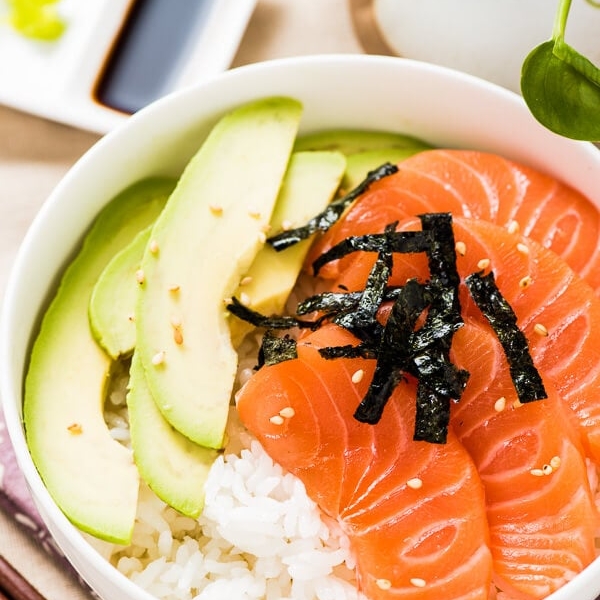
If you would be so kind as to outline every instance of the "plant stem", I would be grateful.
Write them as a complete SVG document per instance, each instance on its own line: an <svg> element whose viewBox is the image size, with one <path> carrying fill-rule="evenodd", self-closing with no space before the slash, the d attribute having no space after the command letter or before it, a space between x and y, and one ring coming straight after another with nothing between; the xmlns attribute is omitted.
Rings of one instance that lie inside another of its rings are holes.
<svg viewBox="0 0 600 600"><path fill-rule="evenodd" d="M564 40L566 25L571 3L571 0L560 0L557 12L556 13L553 27L552 38L554 40Z"/></svg>

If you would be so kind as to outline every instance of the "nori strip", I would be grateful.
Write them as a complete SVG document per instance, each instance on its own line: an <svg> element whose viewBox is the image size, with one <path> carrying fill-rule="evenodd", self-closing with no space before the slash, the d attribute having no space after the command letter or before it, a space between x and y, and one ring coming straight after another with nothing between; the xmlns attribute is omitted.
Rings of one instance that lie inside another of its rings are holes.
<svg viewBox="0 0 600 600"><path fill-rule="evenodd" d="M366 178L347 194L332 202L320 213L311 219L303 226L285 231L268 238L267 241L276 251L280 251L310 237L310 236L318 231L326 231L337 221L352 202L366 191L372 183L398 171L398 167L390 163L386 163L368 173Z"/></svg>
<svg viewBox="0 0 600 600"><path fill-rule="evenodd" d="M492 327L502 346L508 362L510 372L518 398L523 403L548 398L541 377L534 364L530 353L527 339L517 324L517 317L510 305L502 295L496 284L494 274L491 272L486 275L479 273L473 273L466 278L465 282L475 302Z"/></svg>
<svg viewBox="0 0 600 600"><path fill-rule="evenodd" d="M431 243L430 235L420 231L413 231L395 232L391 236L389 231L382 233L348 237L341 241L319 256L313 263L313 272L316 277L320 270L325 264L343 257L353 252L359 251L368 252L376 252L419 253L428 250ZM394 226L397 224L389 224L388 228Z"/></svg>
<svg viewBox="0 0 600 600"><path fill-rule="evenodd" d="M431 443L435 443L442 444L446 443L449 423L450 419L450 405L446 397L432 390L425 384L421 380L417 384L415 429L413 437L414 441L425 441Z"/></svg>
<svg viewBox="0 0 600 600"><path fill-rule="evenodd" d="M383 332L381 341L377 350L377 361L372 381L365 396L355 411L354 416L358 421L372 424L376 424L381 418L384 408L394 389L404 377L403 372L412 372L411 363L410 340L417 320L430 301L425 287L414 280L410 280L400 290L397 298L394 302Z"/></svg>
<svg viewBox="0 0 600 600"><path fill-rule="evenodd" d="M298 358L296 341L288 335L282 337L274 336L271 330L267 330L264 334L259 352L258 363L258 369L264 365L269 366L288 360Z"/></svg>
<svg viewBox="0 0 600 600"><path fill-rule="evenodd" d="M291 316L284 316L274 315L270 316L264 315L242 304L236 297L232 297L230 301L225 308L234 315L242 320L246 321L257 327L269 329L290 329L295 327L306 328L314 328L317 326L314 321L303 321Z"/></svg>

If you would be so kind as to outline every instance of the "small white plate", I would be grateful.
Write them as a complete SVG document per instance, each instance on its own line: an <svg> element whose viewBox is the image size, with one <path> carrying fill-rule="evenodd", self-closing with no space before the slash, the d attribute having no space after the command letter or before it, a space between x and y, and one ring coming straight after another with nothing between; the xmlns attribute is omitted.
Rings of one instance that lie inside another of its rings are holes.
<svg viewBox="0 0 600 600"><path fill-rule="evenodd" d="M4 21L0 21L0 103L49 119L99 133L106 133L129 116L130 112L113 108L97 100L95 91L114 46L126 21L130 10L139 0L61 0L58 7L67 24L64 34L54 42L41 42L26 38L15 31ZM229 68L255 6L257 0L199 0L206 5L199 12L199 19L191 41L182 51L182 56L173 67L161 90L161 95L186 87ZM166 44L169 40L165 36L156 40L156 44ZM0 18L5 7L0 0ZM174 0L160 0L167 5Z"/></svg>

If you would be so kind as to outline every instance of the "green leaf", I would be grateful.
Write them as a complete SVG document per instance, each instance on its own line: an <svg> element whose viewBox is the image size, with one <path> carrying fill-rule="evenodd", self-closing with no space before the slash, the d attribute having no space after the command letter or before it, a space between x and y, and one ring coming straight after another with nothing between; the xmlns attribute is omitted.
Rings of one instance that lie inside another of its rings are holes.
<svg viewBox="0 0 600 600"><path fill-rule="evenodd" d="M596 71L588 72L588 76L576 67L578 62L573 66L555 54L555 40L550 40L535 48L527 57L523 65L521 77L521 89L524 99L533 115L541 124L558 134L574 139L592 141L600 141L600 88L589 75ZM589 69L590 62L586 60L584 68ZM580 68L583 63L579 61Z"/></svg>

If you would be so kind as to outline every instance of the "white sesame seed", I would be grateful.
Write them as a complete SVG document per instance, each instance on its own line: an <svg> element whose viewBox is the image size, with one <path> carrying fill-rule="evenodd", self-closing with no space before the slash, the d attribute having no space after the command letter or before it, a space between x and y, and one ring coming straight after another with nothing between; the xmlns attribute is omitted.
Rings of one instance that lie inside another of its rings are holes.
<svg viewBox="0 0 600 600"><path fill-rule="evenodd" d="M422 487L423 483L422 479L415 477L416 478L412 478L407 481L407 486L412 489L419 489Z"/></svg>
<svg viewBox="0 0 600 600"><path fill-rule="evenodd" d="M518 252L525 255L529 254L529 247L524 243L517 243L516 248Z"/></svg>
<svg viewBox="0 0 600 600"><path fill-rule="evenodd" d="M478 269L483 270L488 269L491 263L491 262L489 258L482 258L484 259L479 260L477 264Z"/></svg>
<svg viewBox="0 0 600 600"><path fill-rule="evenodd" d="M358 383L363 380L364 374L364 370L362 369L357 369L352 375L351 379L354 384Z"/></svg>
<svg viewBox="0 0 600 600"><path fill-rule="evenodd" d="M139 284L143 284L145 280L145 275L143 270L142 269L138 269L135 274L136 280Z"/></svg>
<svg viewBox="0 0 600 600"><path fill-rule="evenodd" d="M522 404L519 399L517 399L513 401L512 407L516 409L523 406L523 402Z"/></svg>
<svg viewBox="0 0 600 600"><path fill-rule="evenodd" d="M411 585L412 585L416 587L422 588L426 586L426 582L424 579L420 578L411 578L410 581Z"/></svg>
<svg viewBox="0 0 600 600"><path fill-rule="evenodd" d="M272 424L277 425L282 425L284 422L284 418L280 415L275 415L271 417L270 418L269 420Z"/></svg>
<svg viewBox="0 0 600 600"><path fill-rule="evenodd" d="M506 399L503 395L502 397L498 398L494 404L494 410L497 412L502 412L506 407Z"/></svg>
<svg viewBox="0 0 600 600"><path fill-rule="evenodd" d="M507 228L509 233L513 234L517 233L520 229L520 227L519 223L515 220L511 220L508 224Z"/></svg>
<svg viewBox="0 0 600 600"><path fill-rule="evenodd" d="M284 418L292 418L295 414L295 410L290 406L284 408L279 411L279 415Z"/></svg>
<svg viewBox="0 0 600 600"><path fill-rule="evenodd" d="M258 234L258 239L261 244L264 244L266 241L267 237L265 232L261 231Z"/></svg>
<svg viewBox="0 0 600 600"><path fill-rule="evenodd" d="M170 324L174 327L179 328L177 327L181 327L182 323L181 318L177 316L173 315L170 320Z"/></svg>
<svg viewBox="0 0 600 600"><path fill-rule="evenodd" d="M530 470L530 474L534 476L539 477L544 475L544 471L542 469L538 468L535 468Z"/></svg>
<svg viewBox="0 0 600 600"><path fill-rule="evenodd" d="M525 275L519 282L519 286L524 289L530 286L532 282L532 279L530 275Z"/></svg>
<svg viewBox="0 0 600 600"><path fill-rule="evenodd" d="M158 351L152 358L152 364L156 366L163 364L165 360L165 352L163 351Z"/></svg>
<svg viewBox="0 0 600 600"><path fill-rule="evenodd" d="M281 227L283 231L288 231L293 228L293 223L289 220L285 220L281 223Z"/></svg>
<svg viewBox="0 0 600 600"><path fill-rule="evenodd" d="M555 470L559 468L561 464L561 458L558 456L554 456L550 461L550 466Z"/></svg>
<svg viewBox="0 0 600 600"><path fill-rule="evenodd" d="M390 580L381 578L376 580L376 586L383 590L388 590L391 588L391 584Z"/></svg>
<svg viewBox="0 0 600 600"><path fill-rule="evenodd" d="M250 305L251 301L251 300L250 296L246 293L242 292L239 299L241 304L246 307Z"/></svg>
<svg viewBox="0 0 600 600"><path fill-rule="evenodd" d="M457 241L455 245L455 249L458 254L462 256L466 255L466 246L465 242L461 241Z"/></svg>
<svg viewBox="0 0 600 600"><path fill-rule="evenodd" d="M540 323L536 323L534 326L534 332L538 335L544 337L548 336L548 330L544 325Z"/></svg>
<svg viewBox="0 0 600 600"><path fill-rule="evenodd" d="M152 240L149 245L149 249L152 254L157 254L159 250L159 246L157 241L156 240Z"/></svg>
<svg viewBox="0 0 600 600"><path fill-rule="evenodd" d="M553 471L553 467L549 464L544 464L542 468L543 473L546 475L550 475Z"/></svg>
<svg viewBox="0 0 600 600"><path fill-rule="evenodd" d="M252 277L250 276L244 276L240 281L239 285L242 286L249 285L252 281Z"/></svg>

